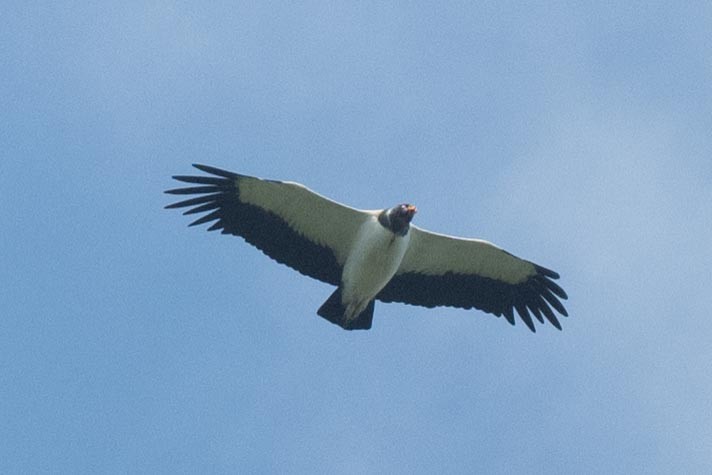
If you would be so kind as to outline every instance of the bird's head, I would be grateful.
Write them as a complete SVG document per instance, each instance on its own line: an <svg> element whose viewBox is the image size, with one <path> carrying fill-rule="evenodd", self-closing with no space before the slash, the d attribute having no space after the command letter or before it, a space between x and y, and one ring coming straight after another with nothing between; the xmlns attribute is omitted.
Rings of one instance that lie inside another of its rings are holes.
<svg viewBox="0 0 712 475"><path fill-rule="evenodd" d="M404 236L408 231L410 223L417 211L417 209L414 205L408 204L400 204L390 208L386 209L381 212L378 219L382 225L397 235Z"/></svg>

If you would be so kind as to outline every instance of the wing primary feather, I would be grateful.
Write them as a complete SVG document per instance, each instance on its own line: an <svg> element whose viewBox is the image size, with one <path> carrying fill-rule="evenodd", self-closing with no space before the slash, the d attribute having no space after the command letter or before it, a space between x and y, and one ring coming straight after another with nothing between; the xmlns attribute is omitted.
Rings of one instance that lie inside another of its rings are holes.
<svg viewBox="0 0 712 475"><path fill-rule="evenodd" d="M547 277L554 279L557 279L561 276L556 272L554 271L536 264L534 264L534 266L537 272L538 273Z"/></svg>
<svg viewBox="0 0 712 475"><path fill-rule="evenodd" d="M566 292L557 284L551 280L549 279L544 279L544 281L547 287L556 295L562 299L568 299L568 296Z"/></svg>
<svg viewBox="0 0 712 475"><path fill-rule="evenodd" d="M224 224L222 219L221 219L211 225L207 230L208 231L214 231L219 229L223 229L223 234L227 234L228 232L224 229Z"/></svg>
<svg viewBox="0 0 712 475"><path fill-rule="evenodd" d="M533 302L528 302L528 307L530 311L540 323L544 323L544 319L540 311L538 306Z"/></svg>
<svg viewBox="0 0 712 475"><path fill-rule="evenodd" d="M233 179L237 178L241 175L214 167L200 164L193 164L193 168L194 167L204 172L219 176L226 178Z"/></svg>
<svg viewBox="0 0 712 475"><path fill-rule="evenodd" d="M209 222L220 218L220 214L221 214L220 210L218 210L197 219L188 225L190 226L194 226Z"/></svg>
<svg viewBox="0 0 712 475"><path fill-rule="evenodd" d="M541 294L544 299L562 315L566 317L568 314L565 308L557 298L547 289L543 289Z"/></svg>
<svg viewBox="0 0 712 475"><path fill-rule="evenodd" d="M216 193L216 186L201 186L199 187L190 187L174 189L166 190L165 193L172 194L195 194Z"/></svg>
<svg viewBox="0 0 712 475"><path fill-rule="evenodd" d="M540 296L544 297L545 300L560 313L565 316L569 316L563 305L552 293L547 285L547 279L541 278L536 278L532 280L532 284Z"/></svg>
<svg viewBox="0 0 712 475"><path fill-rule="evenodd" d="M515 307L520 317L531 331L535 333L536 331L534 324L527 310L526 306L520 303L516 303Z"/></svg>
<svg viewBox="0 0 712 475"><path fill-rule="evenodd" d="M187 183L204 184L208 185L223 186L225 185L225 179L223 178L212 177L198 176L193 176L178 175L171 177L175 180Z"/></svg>
<svg viewBox="0 0 712 475"><path fill-rule="evenodd" d="M192 206L208 202L212 202L220 198L221 193L215 193L208 195L204 195L178 202L167 205L164 209L172 209Z"/></svg>
<svg viewBox="0 0 712 475"><path fill-rule="evenodd" d="M213 209L219 208L223 204L219 201L212 201L203 205L192 208L184 212L183 215L189 215L209 211Z"/></svg>
<svg viewBox="0 0 712 475"><path fill-rule="evenodd" d="M557 318L549 306L542 299L540 308L542 312L547 319L553 325L560 330L562 329L560 324Z"/></svg>
<svg viewBox="0 0 712 475"><path fill-rule="evenodd" d="M514 315L513 314L513 310L511 306L505 306L505 307L502 312L506 319L511 325L515 325Z"/></svg>

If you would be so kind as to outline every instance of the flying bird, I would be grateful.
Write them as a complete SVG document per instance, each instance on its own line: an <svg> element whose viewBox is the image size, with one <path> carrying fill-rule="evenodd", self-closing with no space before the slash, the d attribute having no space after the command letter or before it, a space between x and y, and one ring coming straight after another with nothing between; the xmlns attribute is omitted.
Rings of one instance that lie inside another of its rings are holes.
<svg viewBox="0 0 712 475"><path fill-rule="evenodd" d="M316 313L346 330L371 329L375 301L398 302L426 307L447 306L467 309L474 308L505 318L510 324L515 325L514 310L532 332L536 332L533 317L541 323L547 321L560 330L561 326L556 313L569 316L560 300L568 298L566 292L553 281L560 277L556 272L515 256L486 241L461 238L428 231L411 224L417 208L410 204L401 204L381 210L360 210L333 201L298 183L255 178L204 165L193 164L207 176L172 176L176 180L192 186L167 190L168 194L197 196L171 204L165 208L188 208L185 215L205 213L189 226L213 222L208 230L239 236L271 258L308 276L335 286L335 290Z"/></svg>

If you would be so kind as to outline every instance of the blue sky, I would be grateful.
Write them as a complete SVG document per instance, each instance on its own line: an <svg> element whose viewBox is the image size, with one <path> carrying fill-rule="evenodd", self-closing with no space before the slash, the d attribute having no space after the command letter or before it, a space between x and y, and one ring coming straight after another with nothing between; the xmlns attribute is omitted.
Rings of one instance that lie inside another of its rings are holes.
<svg viewBox="0 0 712 475"><path fill-rule="evenodd" d="M712 466L712 317L712 133L712 8L708 2L505 2L429 4L369 2L342 4L198 3L161 1L112 3L20 2L4 6L0 21L0 185L4 198L0 244L0 472L429 473L708 473ZM570 298L563 333L545 325L535 334L481 312L378 304L372 331L344 332L314 314L333 289L276 264L237 238L186 228L188 219L165 209L171 174L188 174L194 161L252 175L297 181L356 208L379 208L405 201L418 205L417 225L442 232L491 240L516 254L559 271Z"/></svg>

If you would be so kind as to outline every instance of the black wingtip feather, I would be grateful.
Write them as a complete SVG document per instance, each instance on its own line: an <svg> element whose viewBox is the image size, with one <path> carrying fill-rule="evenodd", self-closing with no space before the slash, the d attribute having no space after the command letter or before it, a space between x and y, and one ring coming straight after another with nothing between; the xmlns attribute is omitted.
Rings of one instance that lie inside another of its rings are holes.
<svg viewBox="0 0 712 475"><path fill-rule="evenodd" d="M218 208L223 204L218 201L214 201L186 210L182 215L189 215L198 213L205 212Z"/></svg>
<svg viewBox="0 0 712 475"><path fill-rule="evenodd" d="M165 209L171 209L187 207L198 205L202 205L203 203L214 202L219 202L221 197L221 193L213 193L215 194L204 195L174 203L165 206Z"/></svg>
<svg viewBox="0 0 712 475"><path fill-rule="evenodd" d="M543 324L544 323L544 319L538 307L532 303L530 303L529 309L531 312L539 322Z"/></svg>
<svg viewBox="0 0 712 475"><path fill-rule="evenodd" d="M192 164L192 166L204 172L219 176L230 179L234 179L240 176L238 174L214 167L200 164Z"/></svg>
<svg viewBox="0 0 712 475"><path fill-rule="evenodd" d="M191 187L172 189L166 190L165 193L170 194L175 194L179 195L184 194L197 194L214 193L220 190L213 186L201 186L199 187Z"/></svg>
<svg viewBox="0 0 712 475"><path fill-rule="evenodd" d="M527 310L526 306L520 304L516 304L515 307L520 317L531 331L535 333L536 329L530 315Z"/></svg>
<svg viewBox="0 0 712 475"><path fill-rule="evenodd" d="M547 279L543 279L546 285L549 289L550 290L560 298L565 300L569 298L566 292L557 284L551 280Z"/></svg>
<svg viewBox="0 0 712 475"><path fill-rule="evenodd" d="M549 306L544 303L541 307L541 309L544 315L550 323L560 330L562 329L560 323L555 315Z"/></svg>
<svg viewBox="0 0 712 475"><path fill-rule="evenodd" d="M569 316L565 308L557 298L546 288L542 290L541 294L544 299L562 315L565 317Z"/></svg>
<svg viewBox="0 0 712 475"><path fill-rule="evenodd" d="M189 183L201 184L218 186L222 186L225 182L224 178L197 176L176 175L172 177L172 178L178 181Z"/></svg>
<svg viewBox="0 0 712 475"><path fill-rule="evenodd" d="M514 326L515 325L515 321L512 307L506 307L502 312L502 313L506 319L510 324Z"/></svg>
<svg viewBox="0 0 712 475"><path fill-rule="evenodd" d="M549 320L550 322L557 330L562 331L562 327L558 320L559 319L554 318L553 320Z"/></svg>
<svg viewBox="0 0 712 475"><path fill-rule="evenodd" d="M560 275L556 272L547 268L534 264L536 270L538 274L543 275L552 279L559 279Z"/></svg>
<svg viewBox="0 0 712 475"><path fill-rule="evenodd" d="M209 222L220 218L220 211L218 210L201 217L189 224L189 226L194 226Z"/></svg>
<svg viewBox="0 0 712 475"><path fill-rule="evenodd" d="M220 229L224 230L222 232L223 234L227 234L227 232L224 228L224 224L222 220L218 220L218 221L210 226L207 230L208 231L215 231Z"/></svg>

